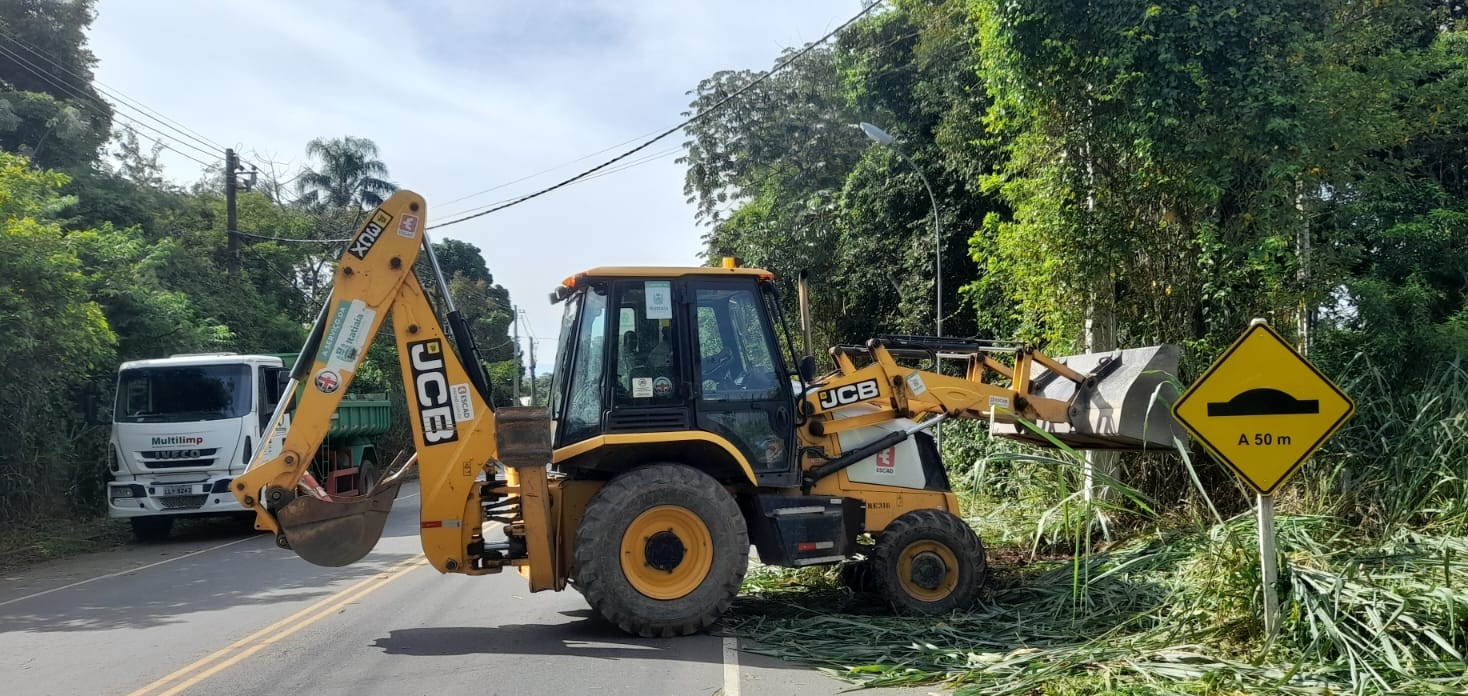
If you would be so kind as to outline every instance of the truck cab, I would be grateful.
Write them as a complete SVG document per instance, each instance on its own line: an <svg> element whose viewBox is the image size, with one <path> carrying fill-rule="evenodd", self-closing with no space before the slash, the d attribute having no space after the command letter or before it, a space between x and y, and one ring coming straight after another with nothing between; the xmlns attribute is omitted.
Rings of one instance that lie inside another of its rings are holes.
<svg viewBox="0 0 1468 696"><path fill-rule="evenodd" d="M120 365L108 455L108 512L111 517L129 519L139 538L152 539L167 536L175 518L182 516L249 514L227 490L232 478L243 471L266 437L262 432L280 397L280 378L286 367L279 356L223 354L176 355L168 358L130 361Z"/></svg>

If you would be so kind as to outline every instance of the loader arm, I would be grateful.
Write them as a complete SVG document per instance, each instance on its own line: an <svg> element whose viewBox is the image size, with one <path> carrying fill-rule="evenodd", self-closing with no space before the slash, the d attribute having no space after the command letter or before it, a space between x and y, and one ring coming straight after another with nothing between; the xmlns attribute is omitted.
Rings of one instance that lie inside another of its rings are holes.
<svg viewBox="0 0 1468 696"><path fill-rule="evenodd" d="M416 462L421 484L420 536L426 557L441 572L481 573L498 571L500 554L487 548L481 533L485 489L500 484L498 493L519 495L525 525L541 531L548 511L543 461L511 469L510 480L497 482L493 465L500 457L495 415L474 362L466 370L412 270L421 248L425 248L426 203L415 193L400 190L378 207L348 245L336 270L331 292L293 372L287 394L298 393L297 399L283 399L271 422L271 432L285 428L284 445L262 449L230 489L242 504L256 512L256 527L275 532L278 544L319 565L338 566L353 563L371 550L380 537L406 469ZM385 476L375 489L358 498L331 498L310 479L307 469L380 327L391 316L416 453L402 468ZM459 328L457 343L466 360L476 360L465 329ZM549 556L549 539L531 538L529 552Z"/></svg>
<svg viewBox="0 0 1468 696"><path fill-rule="evenodd" d="M1176 346L1160 346L1057 359L1027 345L903 337L889 340L874 339L862 347L836 347L830 352L838 369L813 385L803 402L813 436L827 436L899 418L918 420L933 416L989 420L1011 428L997 434L1051 444L1058 442L1078 448L1138 449L1170 446L1180 429L1168 410L1176 394L1175 379L1178 352ZM900 366L896 356L933 358L939 353L966 362L964 377ZM862 415L835 417L855 404L866 404ZM1013 354L1012 367L994 358L996 352ZM1005 384L988 381L992 375L1002 378Z"/></svg>

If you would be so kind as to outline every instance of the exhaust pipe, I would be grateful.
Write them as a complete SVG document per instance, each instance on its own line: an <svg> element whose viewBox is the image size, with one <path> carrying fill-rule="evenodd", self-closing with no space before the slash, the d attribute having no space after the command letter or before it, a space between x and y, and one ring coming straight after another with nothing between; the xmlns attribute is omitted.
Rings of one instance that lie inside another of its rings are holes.
<svg viewBox="0 0 1468 696"><path fill-rule="evenodd" d="M803 355L813 355L811 321L809 303L808 272L802 269L798 274L797 286L799 317L805 344Z"/></svg>

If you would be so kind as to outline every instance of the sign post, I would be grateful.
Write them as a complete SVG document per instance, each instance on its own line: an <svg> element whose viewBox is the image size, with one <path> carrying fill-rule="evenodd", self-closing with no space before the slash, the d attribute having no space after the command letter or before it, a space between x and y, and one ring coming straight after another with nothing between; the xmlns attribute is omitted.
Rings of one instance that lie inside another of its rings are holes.
<svg viewBox="0 0 1468 696"><path fill-rule="evenodd" d="M1258 546L1260 550L1265 634L1272 639L1277 632L1279 604L1277 593L1277 556L1275 543L1273 495L1257 494Z"/></svg>
<svg viewBox="0 0 1468 696"><path fill-rule="evenodd" d="M1277 574L1272 494L1291 478L1302 463L1333 435L1354 411L1354 402L1293 348L1262 319L1254 319L1245 333L1174 403L1173 414L1192 435L1258 493L1258 527L1266 632L1272 637L1278 626Z"/></svg>

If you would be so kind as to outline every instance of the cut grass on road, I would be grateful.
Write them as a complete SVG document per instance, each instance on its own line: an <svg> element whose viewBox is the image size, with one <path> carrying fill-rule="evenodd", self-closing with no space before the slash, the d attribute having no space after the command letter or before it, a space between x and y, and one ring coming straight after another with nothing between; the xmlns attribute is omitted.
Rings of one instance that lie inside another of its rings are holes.
<svg viewBox="0 0 1468 696"><path fill-rule="evenodd" d="M1259 579L1252 520L1245 516L1207 530L1152 534L1076 561L1038 561L1022 568L996 567L990 594L970 611L940 617L897 617L868 598L850 595L832 571L763 569L753 572L724 630L757 643L756 652L817 666L839 678L874 687L942 683L961 696L1004 694L1212 694L1465 693L1468 677L1462 655L1468 645L1463 616L1468 616L1468 539L1407 534L1373 547L1340 551L1349 532L1333 519L1299 516L1280 519L1282 624L1280 635L1272 644L1263 637L1257 608Z"/></svg>

